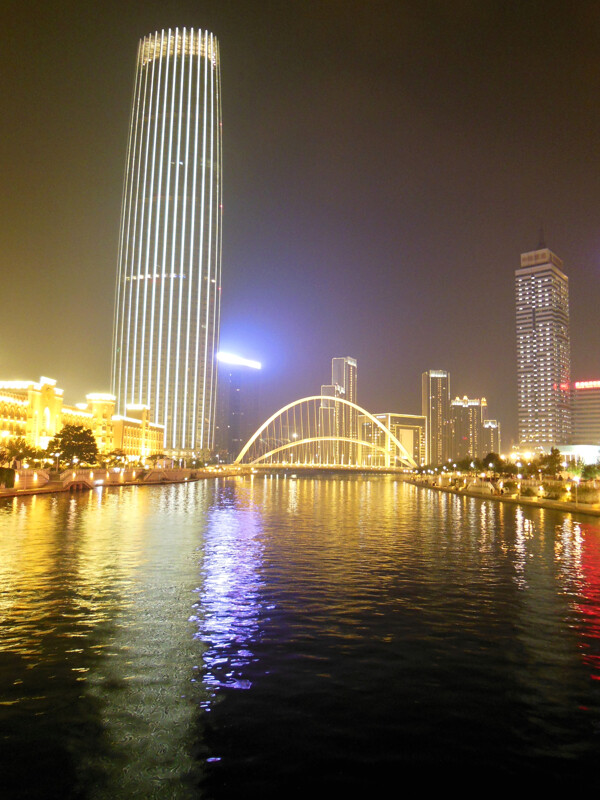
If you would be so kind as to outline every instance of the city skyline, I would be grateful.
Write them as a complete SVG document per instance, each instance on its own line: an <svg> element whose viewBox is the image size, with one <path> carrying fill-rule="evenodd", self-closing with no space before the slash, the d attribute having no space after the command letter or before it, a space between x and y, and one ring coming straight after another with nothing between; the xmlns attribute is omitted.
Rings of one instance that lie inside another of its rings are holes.
<svg viewBox="0 0 600 800"><path fill-rule="evenodd" d="M164 426L165 452L194 452L213 447L214 439L221 286L222 196L221 192L222 158L221 86L219 44L211 32L177 27L149 34L139 41L124 187L114 321L111 391L117 398L117 413L126 414L129 404L146 405L153 420Z"/></svg>
<svg viewBox="0 0 600 800"><path fill-rule="evenodd" d="M520 254L534 247L541 222L549 245L571 266L572 376L579 381L597 377L600 335L591 324L599 293L597 220L600 202L596 161L599 17L592 3L520 10L490 6L447 8L442 2L420 10L403 3L328 3L310 5L232 3L226 10L209 3L146 4L144 11L108 2L92 10L67 2L49 13L14 7L10 40L1 57L9 86L1 154L7 167L3 211L3 269L12 277L0 369L5 377L28 378L40 374L59 374L76 399L89 390L109 391L113 293L127 121L131 103L131 70L137 41L151 30L187 25L212 30L224 47L228 91L223 99L225 148L232 154L224 173L225 240L221 347L263 361L265 413L321 384L332 352L352 352L361 364L361 401L367 408L419 412L419 374L435 365L448 370L466 395L493 398L494 416L502 421L505 450L518 437L513 285ZM20 337L24 321L39 318L53 336Z"/></svg>

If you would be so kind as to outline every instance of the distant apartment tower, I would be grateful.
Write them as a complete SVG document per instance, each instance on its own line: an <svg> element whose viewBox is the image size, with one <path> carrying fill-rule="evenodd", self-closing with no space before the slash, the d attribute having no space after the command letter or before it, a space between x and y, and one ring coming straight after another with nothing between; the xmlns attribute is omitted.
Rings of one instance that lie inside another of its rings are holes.
<svg viewBox="0 0 600 800"><path fill-rule="evenodd" d="M422 415L427 418L428 433L427 438L427 462L433 464L440 464L450 458L450 376L448 372L441 370L430 370L422 373Z"/></svg>
<svg viewBox="0 0 600 800"><path fill-rule="evenodd" d="M451 455L452 459L477 458L483 456L483 426L487 405L485 398L479 399L465 397L451 400Z"/></svg>
<svg viewBox="0 0 600 800"><path fill-rule="evenodd" d="M215 357L218 348L221 286L222 152L220 59L217 39L209 32L191 28L161 30L139 41L124 182L114 316L112 368L112 392L117 398L117 413L124 415L129 404L149 406L154 423L164 425L164 452L175 454L190 454L213 446L217 379Z"/></svg>
<svg viewBox="0 0 600 800"><path fill-rule="evenodd" d="M496 420L488 419L483 421L481 457L485 457L489 453L501 454L501 434L500 423Z"/></svg>
<svg viewBox="0 0 600 800"><path fill-rule="evenodd" d="M519 441L520 446L548 448L552 446L568 444L571 438L569 304L568 278L563 271L563 262L548 248L521 254L521 267L515 271L516 291L517 373L518 393Z"/></svg>
<svg viewBox="0 0 600 800"><path fill-rule="evenodd" d="M572 389L572 420L573 424L572 445L600 445L600 380L589 380L587 381L574 381Z"/></svg>

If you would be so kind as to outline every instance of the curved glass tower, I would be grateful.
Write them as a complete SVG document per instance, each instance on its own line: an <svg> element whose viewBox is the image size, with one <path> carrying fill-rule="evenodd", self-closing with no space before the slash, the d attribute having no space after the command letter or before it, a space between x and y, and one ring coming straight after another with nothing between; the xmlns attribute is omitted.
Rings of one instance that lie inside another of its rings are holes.
<svg viewBox="0 0 600 800"><path fill-rule="evenodd" d="M139 43L123 195L113 338L112 389L117 398L117 414L126 415L127 405L148 405L153 420L165 426L164 451L188 454L213 445L220 307L222 198L221 193L222 156L220 67L218 40L208 32L183 28L158 32L145 37Z"/></svg>

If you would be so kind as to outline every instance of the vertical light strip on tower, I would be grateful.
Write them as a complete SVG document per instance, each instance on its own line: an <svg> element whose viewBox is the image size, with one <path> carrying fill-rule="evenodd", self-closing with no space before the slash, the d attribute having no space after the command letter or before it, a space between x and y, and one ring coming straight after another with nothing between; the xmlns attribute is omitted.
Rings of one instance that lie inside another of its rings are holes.
<svg viewBox="0 0 600 800"><path fill-rule="evenodd" d="M150 404L152 419L165 425L164 449L173 452L189 452L212 445L214 432L215 368L220 312L221 233L221 117L219 48L216 38L204 31L184 28L153 33L141 40L138 52L123 194L113 337L112 388L117 397L117 412L124 415L128 403Z"/></svg>
<svg viewBox="0 0 600 800"><path fill-rule="evenodd" d="M204 253L204 231L205 209L206 165L207 116L207 102L208 72L205 68L204 73L203 112L203 126L202 157L201 161L202 165L202 176L200 196L201 200L200 225L199 248L200 252ZM200 353L201 343L201 305L203 285L201 276L199 276L198 295L196 306L196 350ZM194 448L203 446L196 439L195 433L198 429L198 405L194 403L193 414ZM194 379L194 397L198 397L199 375L199 369L200 365L197 358L195 362Z"/></svg>

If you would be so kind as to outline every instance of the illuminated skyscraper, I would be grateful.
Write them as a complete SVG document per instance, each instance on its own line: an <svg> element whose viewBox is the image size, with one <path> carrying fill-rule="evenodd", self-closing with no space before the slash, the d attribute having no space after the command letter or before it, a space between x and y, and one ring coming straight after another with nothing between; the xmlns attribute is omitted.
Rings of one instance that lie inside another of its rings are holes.
<svg viewBox="0 0 600 800"><path fill-rule="evenodd" d="M341 391L341 396L345 399L356 404L357 398L357 362L355 358L347 357L334 357L332 360L332 384L340 387ZM346 434L351 438L357 438L357 419L350 417Z"/></svg>
<svg viewBox="0 0 600 800"><path fill-rule="evenodd" d="M332 400L322 400L320 410L320 426L322 435L332 435L349 439L358 439L358 410ZM321 396L336 398L342 398L356 404L357 394L357 362L355 358L347 357L333 357L332 362L332 384L321 386ZM335 463L347 463L355 455L353 449L354 445L347 441L324 444L325 449L333 449Z"/></svg>
<svg viewBox="0 0 600 800"><path fill-rule="evenodd" d="M448 372L441 370L429 370L422 373L422 415L427 418L427 459L430 464L440 464L446 461L450 456L450 434L451 430L450 415L450 377Z"/></svg>
<svg viewBox="0 0 600 800"><path fill-rule="evenodd" d="M450 455L451 459L479 458L488 453L483 452L483 426L487 405L486 398L474 399L464 396L462 399L458 397L451 401L450 406L451 434L451 446Z"/></svg>
<svg viewBox="0 0 600 800"><path fill-rule="evenodd" d="M168 452L193 452L213 445L215 408L216 366L219 332L221 265L222 174L221 99L219 51L217 39L208 32L186 28L158 32L144 37L139 44L124 186L118 262L113 340L112 384L117 400L117 412L124 415L126 404L149 405L154 421L165 425L164 449Z"/></svg>
<svg viewBox="0 0 600 800"><path fill-rule="evenodd" d="M553 445L569 444L571 431L570 404L570 352L568 278L563 271L563 262L547 248L521 254L521 267L515 271L516 289L517 360L519 431L519 442L522 446L547 448Z"/></svg>

